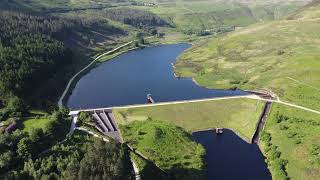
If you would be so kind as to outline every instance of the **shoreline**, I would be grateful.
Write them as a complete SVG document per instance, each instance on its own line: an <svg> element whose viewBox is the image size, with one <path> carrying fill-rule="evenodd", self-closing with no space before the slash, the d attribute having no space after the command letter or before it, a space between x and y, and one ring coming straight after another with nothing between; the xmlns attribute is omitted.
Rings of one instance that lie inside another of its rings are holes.
<svg viewBox="0 0 320 180"><path fill-rule="evenodd" d="M72 94L72 90L73 90L76 84L83 75L89 71L99 63L99 59L103 58L104 56L108 56L113 54L114 53L118 50L131 44L136 41L134 40L135 41L130 41L115 48L111 50L101 54L97 56L97 55L92 56L93 60L87 65L79 71L73 76L70 79L65 87L65 88L57 103L59 108L65 107L65 105L66 101L71 94ZM103 62L107 61L132 49L132 48L126 51L122 51L121 53L117 54L113 57L105 59Z"/></svg>
<svg viewBox="0 0 320 180"><path fill-rule="evenodd" d="M252 144L251 141L248 140L237 131L229 128L225 128L223 127L221 128L226 129L233 132L234 133L240 138L244 141L248 143L248 144ZM201 132L212 131L214 134L214 132L216 128L209 128L207 129L203 129L199 130L191 131L191 135L194 133ZM261 150L259 147L260 151L261 151Z"/></svg>
<svg viewBox="0 0 320 180"><path fill-rule="evenodd" d="M169 43L171 42L161 42L151 43L141 47L136 47L124 50L119 52L114 52L122 48L135 42L136 42L136 40L132 40L111 50L101 54L100 55L96 54L92 56L93 60L86 66L79 71L73 76L71 78L66 86L65 90L64 91L60 97L58 101L58 106L59 108L64 107L66 107L67 100L72 93L72 91L79 80L89 71L96 67L101 63L103 63L123 54L136 50L141 49L148 47L153 47L161 45L165 45L183 43L191 44L191 48L192 47L191 43L180 41L182 42ZM144 38L147 39L152 38L152 36ZM104 60L99 60L99 59L103 59ZM105 60L104 56L106 56Z"/></svg>

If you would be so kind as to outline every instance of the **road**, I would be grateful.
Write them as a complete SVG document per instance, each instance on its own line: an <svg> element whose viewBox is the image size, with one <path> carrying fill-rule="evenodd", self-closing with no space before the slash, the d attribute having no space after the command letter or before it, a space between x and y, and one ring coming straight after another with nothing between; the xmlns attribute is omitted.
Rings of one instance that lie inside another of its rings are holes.
<svg viewBox="0 0 320 180"><path fill-rule="evenodd" d="M95 58L86 66L73 76L69 81L63 93L59 99L58 103L58 107L61 108L63 107L63 101L65 97L69 91L69 89L71 86L73 82L80 74L86 70L91 66L99 59L106 55L108 55L134 42L135 41L130 41L114 49L104 53L100 55Z"/></svg>
<svg viewBox="0 0 320 180"><path fill-rule="evenodd" d="M139 171L138 167L134 161L133 161L131 157L131 163L132 161L133 168L135 175L135 179L137 180L141 180L140 172Z"/></svg>
<svg viewBox="0 0 320 180"><path fill-rule="evenodd" d="M80 111L86 111L84 112L97 110L114 109L120 109L133 108L144 107L148 107L159 106L176 104L191 103L208 101L223 100L231 99L248 98L254 99L256 95L251 95L251 94L249 95L243 95L233 96L221 97L207 98L203 99L187 100L176 101L155 103L149 104L142 104L130 105L120 106L110 107L91 109L86 109L74 110L70 111L70 114L76 114ZM252 96L254 97L251 97Z"/></svg>
<svg viewBox="0 0 320 180"><path fill-rule="evenodd" d="M277 103L296 108L310 112L317 113L315 114L320 114L320 111L301 106L291 103L282 101L278 98L275 100L265 99L258 96L256 95L250 94L248 95L231 96L225 97L219 97L202 99L190 100L177 101L167 102L156 103L148 104L140 104L134 105L120 106L110 107L91 109L83 109L70 111L69 115L74 114L76 114L81 111L92 111L96 110L113 109L124 109L131 108L148 107L159 106L176 104L191 103L208 101L225 100L229 99L233 99L246 98L259 100L263 101L267 101Z"/></svg>
<svg viewBox="0 0 320 180"><path fill-rule="evenodd" d="M295 83L303 85L309 87L318 91L320 91L320 89L316 87L301 81L295 79L290 77L287 77L287 79L289 79L295 82Z"/></svg>
<svg viewBox="0 0 320 180"><path fill-rule="evenodd" d="M278 98L277 100L264 99L258 96L247 96L247 98L255 99L265 101L277 103L292 107L306 111L318 114L320 114L320 111L319 111L305 107L301 106L291 103L282 101Z"/></svg>
<svg viewBox="0 0 320 180"><path fill-rule="evenodd" d="M75 129L86 132L87 133L94 136L95 137L100 138L104 141L106 142L110 142L109 139L103 137L98 134L87 129L82 127L79 127L75 128Z"/></svg>

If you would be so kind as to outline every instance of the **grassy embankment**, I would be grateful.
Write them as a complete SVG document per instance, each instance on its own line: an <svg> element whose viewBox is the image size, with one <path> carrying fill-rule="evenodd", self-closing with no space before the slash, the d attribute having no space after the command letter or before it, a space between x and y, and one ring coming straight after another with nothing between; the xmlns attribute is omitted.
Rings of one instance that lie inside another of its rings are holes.
<svg viewBox="0 0 320 180"><path fill-rule="evenodd" d="M193 140L190 134L186 132L181 128L167 122L149 119L145 121L135 121L126 125L119 125L124 139L128 144L141 153L166 172L166 176L176 179L203 179L205 172L204 158L205 152L204 148ZM150 169L148 162L144 161L133 155L132 156L137 163L143 177L150 177L150 170L154 171L154 168Z"/></svg>
<svg viewBox="0 0 320 180"><path fill-rule="evenodd" d="M176 66L177 75L194 77L199 84L210 88L232 88L251 89L264 88L272 90L283 100L314 109L320 109L319 99L320 73L319 69L320 65L320 37L318 31L320 27L320 1L315 1L314 3L289 16L286 20L258 24L234 32L191 49L181 57ZM320 176L319 151L319 124L320 120L317 114L307 112L280 105L274 104L271 115L267 122L262 138L262 148L267 157L269 166L274 179L280 179L288 177L292 179L316 179Z"/></svg>
<svg viewBox="0 0 320 180"><path fill-rule="evenodd" d="M222 127L231 129L239 134L244 139L249 142L250 142L254 133L256 126L258 120L263 108L263 102L255 100L241 98L241 99L220 100L182 104L178 104L159 106L138 108L122 109L115 109L115 115L119 124L126 125L134 121L144 121L150 117L153 119L164 121L175 124L177 126L181 127L190 132L193 131L201 130L218 127Z"/></svg>

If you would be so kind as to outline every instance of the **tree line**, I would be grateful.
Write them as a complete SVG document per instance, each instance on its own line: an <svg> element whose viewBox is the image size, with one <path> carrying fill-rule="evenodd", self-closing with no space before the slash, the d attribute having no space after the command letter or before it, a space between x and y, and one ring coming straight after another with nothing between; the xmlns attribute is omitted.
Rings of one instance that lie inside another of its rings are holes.
<svg viewBox="0 0 320 180"><path fill-rule="evenodd" d="M148 27L165 26L169 26L169 24L158 16L152 13L146 11L128 8L115 8L113 9L107 9L105 10L106 14L107 17L113 20L122 22L122 23L131 25L135 27L141 28Z"/></svg>

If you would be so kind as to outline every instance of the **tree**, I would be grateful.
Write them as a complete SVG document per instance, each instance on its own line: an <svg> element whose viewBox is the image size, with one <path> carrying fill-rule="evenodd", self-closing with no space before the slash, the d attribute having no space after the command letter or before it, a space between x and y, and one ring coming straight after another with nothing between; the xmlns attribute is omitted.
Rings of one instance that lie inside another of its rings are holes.
<svg viewBox="0 0 320 180"><path fill-rule="evenodd" d="M132 176L132 167L130 162L129 155L128 151L125 146L120 145L115 143L106 143L99 139L95 139L93 145L88 147L87 151L80 163L79 175L79 179L93 179L99 177L99 179L130 179Z"/></svg>
<svg viewBox="0 0 320 180"><path fill-rule="evenodd" d="M7 152L0 154L0 169L5 169L13 164L15 160L14 153L11 151L7 151Z"/></svg>
<svg viewBox="0 0 320 180"><path fill-rule="evenodd" d="M15 96L15 97L10 98L8 102L8 104L6 108L8 111L13 112L19 112L23 113L27 111L26 105L25 104L23 100Z"/></svg>
<svg viewBox="0 0 320 180"><path fill-rule="evenodd" d="M87 112L80 112L78 118L77 126L82 126L84 123L88 123L92 121L91 117L90 116Z"/></svg>
<svg viewBox="0 0 320 180"><path fill-rule="evenodd" d="M41 144L40 140L44 137L44 133L42 129L40 128L35 128L37 129L32 129L29 134L30 138L30 139L33 143L37 143L40 147L41 145Z"/></svg>
<svg viewBox="0 0 320 180"><path fill-rule="evenodd" d="M73 161L70 162L67 167L64 175L64 179L72 180L76 180L78 179L77 176L78 178L78 173L80 166L78 161L73 160Z"/></svg>
<svg viewBox="0 0 320 180"><path fill-rule="evenodd" d="M136 36L137 40L136 46L143 45L145 43L144 40L144 34L140 32L139 33L138 32Z"/></svg>
<svg viewBox="0 0 320 180"><path fill-rule="evenodd" d="M156 35L158 33L157 30L158 29L152 28L150 31L151 36L152 35Z"/></svg>
<svg viewBox="0 0 320 180"><path fill-rule="evenodd" d="M22 158L26 160L27 159L31 158L32 156L32 141L27 137L23 137L25 138L22 138L19 142L17 146L17 152Z"/></svg>

